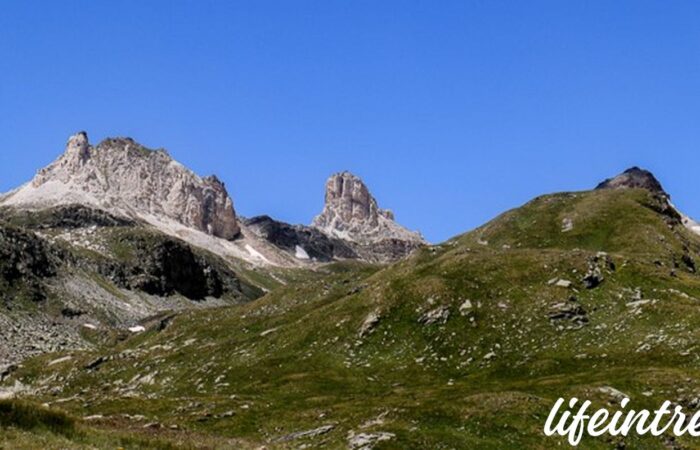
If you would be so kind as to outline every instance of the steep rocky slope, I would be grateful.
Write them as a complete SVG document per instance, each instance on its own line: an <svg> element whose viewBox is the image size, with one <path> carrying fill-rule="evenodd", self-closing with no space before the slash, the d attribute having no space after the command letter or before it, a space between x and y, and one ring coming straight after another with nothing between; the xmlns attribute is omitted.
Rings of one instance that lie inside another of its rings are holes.
<svg viewBox="0 0 700 450"><path fill-rule="evenodd" d="M631 397L635 409L656 407L668 399L694 412L700 392L697 346L700 333L694 325L700 318L700 278L694 265L700 255L700 239L684 227L657 192L633 187L541 196L470 232L442 244L418 249L410 258L385 268L347 263L332 265L300 282L288 284L251 303L213 311L190 311L179 314L163 329L155 327L114 347L106 346L91 352L49 355L27 363L8 377L4 386L80 415L96 415L103 427L116 422L138 434L147 423L173 443L193 433L219 440L215 447L226 448L231 438L270 448L552 448L565 445L564 439L542 435L543 422L557 397L587 398L597 407L618 405L622 394ZM585 438L582 448L698 448L692 438L647 437Z"/></svg>
<svg viewBox="0 0 700 450"><path fill-rule="evenodd" d="M0 209L0 290L2 297L0 308L0 344L1 368L32 354L71 348L82 348L91 344L87 332L103 336L121 332L158 313L185 308L210 307L248 301L260 296L262 292L242 270L243 278L226 262L217 256L150 228L99 210L74 205L54 207L37 211L29 210Z"/></svg>

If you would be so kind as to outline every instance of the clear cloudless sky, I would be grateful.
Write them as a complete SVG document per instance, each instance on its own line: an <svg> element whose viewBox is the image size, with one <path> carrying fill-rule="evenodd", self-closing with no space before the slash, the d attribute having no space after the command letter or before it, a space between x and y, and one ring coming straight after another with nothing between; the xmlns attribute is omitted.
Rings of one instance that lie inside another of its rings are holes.
<svg viewBox="0 0 700 450"><path fill-rule="evenodd" d="M86 129L93 144L109 136L129 136L149 147L165 147L175 158L202 175L215 173L226 182L240 215L268 214L291 223L309 223L322 206L324 180L334 171L349 170L364 178L382 207L394 209L398 221L412 229L420 229L430 241L440 241L474 227L544 192L586 189L634 164L653 170L683 211L700 218L698 173L700 165L700 1L365 1L361 0L277 1L6 1L0 0L0 192L25 182L62 152L68 135Z"/></svg>

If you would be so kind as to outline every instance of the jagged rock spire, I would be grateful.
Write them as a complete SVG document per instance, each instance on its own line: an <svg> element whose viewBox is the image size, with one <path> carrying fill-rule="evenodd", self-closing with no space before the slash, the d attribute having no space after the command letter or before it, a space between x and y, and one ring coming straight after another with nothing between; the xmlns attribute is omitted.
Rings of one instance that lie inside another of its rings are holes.
<svg viewBox="0 0 700 450"><path fill-rule="evenodd" d="M377 202L361 179L349 172L346 171L332 175L326 182L324 211L314 219L314 225L320 228L325 228L339 232L350 232L378 226L379 217L382 212L378 207Z"/></svg>
<svg viewBox="0 0 700 450"><path fill-rule="evenodd" d="M312 226L331 236L339 238L365 246L366 254L373 251L378 254L377 260L384 260L395 259L402 256L419 246L425 244L423 237L418 233L410 231L395 222L393 213L388 210L381 209L365 184L360 178L349 172L345 171L333 175L327 180L325 188L325 202L323 210L312 222Z"/></svg>

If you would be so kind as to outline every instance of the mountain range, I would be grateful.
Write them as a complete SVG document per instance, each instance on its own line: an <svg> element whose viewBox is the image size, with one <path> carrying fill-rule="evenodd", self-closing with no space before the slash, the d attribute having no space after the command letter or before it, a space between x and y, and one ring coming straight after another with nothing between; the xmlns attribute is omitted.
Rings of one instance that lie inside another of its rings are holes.
<svg viewBox="0 0 700 450"><path fill-rule="evenodd" d="M76 317L89 326L136 326L136 322L163 311L182 308L215 306L249 301L285 282L295 270L315 270L331 261L356 260L371 263L385 263L401 259L427 243L419 233L411 232L395 222L391 212L380 208L361 179L345 171L331 176L325 186L325 207L310 226L292 225L264 216L247 219L238 216L224 184L216 176L200 177L173 159L165 150L149 150L130 138L108 138L94 146L89 143L87 133L81 131L69 138L64 152L53 163L39 170L31 181L0 197L0 213L8 225L1 230L8 236L4 247L8 289L5 302L13 312L12 322L26 324L5 336L6 345L0 344L0 354L8 365L30 354L80 346L80 327L74 326ZM33 301L48 299L54 306L29 314L19 314L23 297ZM58 316L48 311L62 311Z"/></svg>
<svg viewBox="0 0 700 450"><path fill-rule="evenodd" d="M543 436L542 425L557 397L587 398L597 405L619 405L621 398L630 397L640 409L668 399L691 410L700 408L700 389L697 353L700 285L696 262L700 254L700 226L671 204L671 197L652 173L635 166L587 191L543 195L474 229L435 246L398 224L390 210L382 209L360 178L345 171L332 175L326 183L324 208L310 225L291 225L267 216L240 218L223 183L215 176L202 178L172 159L164 150L149 150L128 138L112 138L92 147L84 132L70 137L65 152L26 184L0 197L0 362L0 397L19 399L0 402L0 424L12 430L0 438L0 446L27 448L478 448L550 448L565 444L564 438ZM691 439L662 436L585 438L585 448L697 448Z"/></svg>

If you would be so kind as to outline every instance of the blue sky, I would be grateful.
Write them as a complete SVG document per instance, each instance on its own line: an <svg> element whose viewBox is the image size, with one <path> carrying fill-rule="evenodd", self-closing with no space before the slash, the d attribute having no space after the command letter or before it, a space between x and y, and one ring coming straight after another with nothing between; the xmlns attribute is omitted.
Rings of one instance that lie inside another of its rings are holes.
<svg viewBox="0 0 700 450"><path fill-rule="evenodd" d="M0 192L22 184L61 153L67 136L85 129L94 143L108 136L130 136L150 147L166 147L174 157L203 175L215 173L226 182L241 215L267 214L292 223L308 223L322 207L324 181L332 172L348 169L363 177L383 207L392 208L400 222L437 242L467 230L544 192L586 189L634 164L653 170L684 212L699 217L698 180L700 157L700 2L598 1L440 1L130 1L107 2L71 1L4 2L0 22Z"/></svg>

